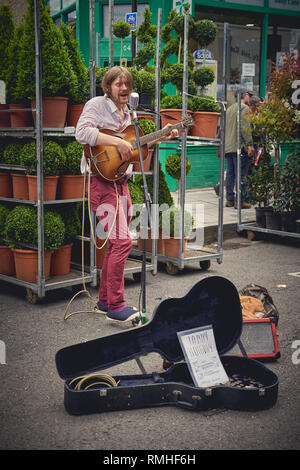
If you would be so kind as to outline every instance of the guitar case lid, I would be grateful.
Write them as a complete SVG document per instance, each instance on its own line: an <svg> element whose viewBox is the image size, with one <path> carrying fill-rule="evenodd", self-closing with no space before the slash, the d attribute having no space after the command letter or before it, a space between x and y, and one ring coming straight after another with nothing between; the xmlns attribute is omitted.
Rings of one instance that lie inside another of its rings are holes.
<svg viewBox="0 0 300 470"><path fill-rule="evenodd" d="M212 325L218 352L222 355L231 350L238 340L242 331L242 311L238 292L233 283L223 277L211 276L201 280L194 285L186 295L180 298L168 298L160 302L154 311L152 319L142 326L133 328L114 334L66 347L58 351L56 355L56 367L61 378L68 380L78 376L101 370L152 352L157 352L168 361L177 362L183 360L184 356L178 339L177 332L188 330L207 325Z"/></svg>

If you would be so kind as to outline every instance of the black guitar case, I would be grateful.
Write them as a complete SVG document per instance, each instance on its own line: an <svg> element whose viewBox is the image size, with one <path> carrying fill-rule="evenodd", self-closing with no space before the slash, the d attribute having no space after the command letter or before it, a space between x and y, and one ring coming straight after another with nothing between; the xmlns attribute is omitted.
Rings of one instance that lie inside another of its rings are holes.
<svg viewBox="0 0 300 470"><path fill-rule="evenodd" d="M204 279L195 284L183 298L170 298L162 301L155 309L152 320L141 326L90 341L66 347L56 353L56 365L60 377L65 380L64 399L65 408L71 414L77 415L119 410L168 405L174 405L192 410L206 410L212 408L223 408L252 411L270 408L276 403L278 391L278 377L264 365L257 361L243 356L224 355L238 343L242 330L242 312L238 293L234 285L224 277L215 276ZM183 362L184 356L176 332L188 330L212 324L217 349L226 372L230 380L228 384L201 388L194 385L187 364ZM118 386L108 386L100 379L85 380L88 386L83 389L75 388L82 376L100 371L129 360L135 359L155 351L165 359L174 363L168 370L161 372L144 373L136 375L112 376Z"/></svg>

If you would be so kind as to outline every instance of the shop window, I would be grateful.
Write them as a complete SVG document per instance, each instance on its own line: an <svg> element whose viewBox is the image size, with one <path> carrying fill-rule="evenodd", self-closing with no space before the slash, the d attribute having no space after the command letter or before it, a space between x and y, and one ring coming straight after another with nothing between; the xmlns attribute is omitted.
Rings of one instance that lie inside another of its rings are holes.
<svg viewBox="0 0 300 470"><path fill-rule="evenodd" d="M62 8L66 8L71 5L75 3L77 3L73 1L75 0L63 0L62 3Z"/></svg>
<svg viewBox="0 0 300 470"><path fill-rule="evenodd" d="M132 12L132 7L131 3L124 5L114 5L114 23L120 20L125 21L125 17L126 13ZM109 37L109 6L104 4L103 9L103 37ZM137 24L142 23L144 19L143 17L143 13L146 7L149 7L149 4L137 4Z"/></svg>

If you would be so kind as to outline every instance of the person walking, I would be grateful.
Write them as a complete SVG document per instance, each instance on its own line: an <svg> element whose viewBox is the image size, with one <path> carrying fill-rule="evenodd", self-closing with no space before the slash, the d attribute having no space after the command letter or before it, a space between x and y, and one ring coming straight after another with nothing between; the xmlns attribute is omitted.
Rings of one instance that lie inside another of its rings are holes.
<svg viewBox="0 0 300 470"><path fill-rule="evenodd" d="M116 181L105 180L95 175L90 176L86 190L90 192L90 199L91 209L96 215L108 237L108 244L102 268L99 290L99 298L96 311L106 314L106 319L121 323L134 321L139 318L140 314L135 307L127 306L124 297L124 272L127 259L132 247L132 241L129 230L132 203L127 182L133 172L130 164L125 175ZM76 127L75 138L81 144L87 144L91 147L98 146L107 147L107 153L110 147L114 147L125 160L130 160L133 150L132 143L119 136L131 122L130 110L127 106L133 87L133 78L128 69L120 66L114 66L103 76L102 87L105 95L92 98L85 105ZM178 136L178 131L173 128L162 140L168 140ZM81 165L82 173L88 171L86 159L83 154ZM106 130L113 131L113 135L104 132ZM153 145L154 140L147 145Z"/></svg>
<svg viewBox="0 0 300 470"><path fill-rule="evenodd" d="M227 162L226 177L226 207L233 207L237 208L237 125L238 103L233 103L228 109L226 113L225 153L225 157ZM250 208L251 204L245 201L245 197L246 193L245 188L245 177L248 171L249 158L254 154L253 140L249 122L247 118L249 113L249 103L251 95L253 95L243 88L237 91L241 96L241 208L246 209Z"/></svg>

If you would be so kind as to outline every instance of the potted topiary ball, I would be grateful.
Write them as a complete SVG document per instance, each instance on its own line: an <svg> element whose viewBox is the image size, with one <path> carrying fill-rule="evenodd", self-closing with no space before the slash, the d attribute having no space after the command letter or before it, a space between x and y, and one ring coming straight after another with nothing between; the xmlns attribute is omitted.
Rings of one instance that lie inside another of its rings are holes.
<svg viewBox="0 0 300 470"><path fill-rule="evenodd" d="M61 145L54 141L50 140L45 140L43 144L43 200L55 200L58 181L59 176L62 172L66 161L66 157ZM37 167L36 142L34 141L28 143L23 146L20 156L20 161L26 172L28 180L28 189L29 199L36 201L38 200L37 189L37 175L36 177Z"/></svg>
<svg viewBox="0 0 300 470"><path fill-rule="evenodd" d="M9 214L11 210L5 205L1 204L0 207L0 273L6 275L13 275L15 272L15 268L14 257L10 247L7 246L6 235L6 221Z"/></svg>
<svg viewBox="0 0 300 470"><path fill-rule="evenodd" d="M13 198L17 199L28 200L28 184L26 175L22 172L15 172L11 173L12 181L12 186ZM24 144L16 141L8 144L5 148L3 152L3 160L5 164L17 166L20 165L20 157L22 150Z"/></svg>
<svg viewBox="0 0 300 470"><path fill-rule="evenodd" d="M21 206L17 206L7 215L5 235L8 240L8 244L12 249L14 256L17 279L32 283L36 283L38 274L38 253L37 249L38 241L38 223L37 210L35 207ZM51 210L45 211L44 218L44 270L45 280L49 279L50 275L51 256L52 252L59 248L63 242L65 234L65 227L60 215Z"/></svg>
<svg viewBox="0 0 300 470"><path fill-rule="evenodd" d="M64 166L60 180L60 199L66 199L83 198L84 177L81 173L81 168L80 168L83 151L83 146L76 141L69 141L63 148L66 157L66 161Z"/></svg>
<svg viewBox="0 0 300 470"><path fill-rule="evenodd" d="M165 164L165 169L168 174L173 178L179 181L180 181L181 177L181 155L179 154L172 154L167 157ZM190 171L192 166L190 161L187 156L186 159L186 175L188 175ZM178 182L178 204L180 200L180 194L179 187L180 189L180 184Z"/></svg>

